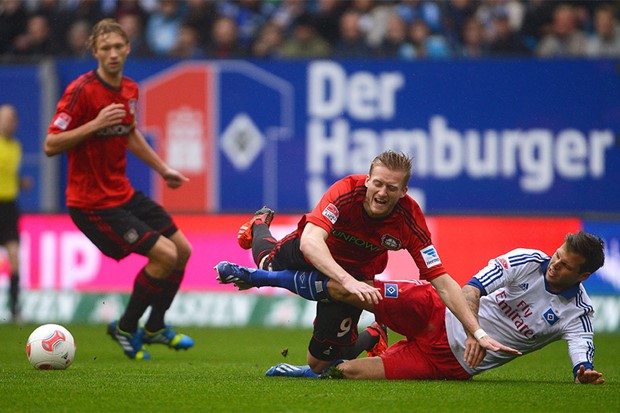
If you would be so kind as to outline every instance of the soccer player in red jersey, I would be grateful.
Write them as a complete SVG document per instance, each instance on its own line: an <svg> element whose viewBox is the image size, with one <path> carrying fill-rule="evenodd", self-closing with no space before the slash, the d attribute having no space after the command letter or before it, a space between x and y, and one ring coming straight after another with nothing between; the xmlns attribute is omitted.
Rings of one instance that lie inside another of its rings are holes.
<svg viewBox="0 0 620 413"><path fill-rule="evenodd" d="M441 298L468 330L477 337L483 347L493 351L501 350L516 354L517 350L502 345L484 333L468 306L458 284L446 271L433 244L424 216L417 202L407 194L413 159L405 155L392 151L384 151L373 160L368 175L352 175L339 180L329 188L312 212L303 216L296 230L279 241L275 240L268 229L274 213L267 208L260 209L240 230L238 235L240 247L247 249L251 247L254 260L259 268L276 271L285 269L300 270L318 270L343 286L346 291L365 301L376 303L381 299L381 293L363 280L371 280L385 269L389 250L407 249L420 271L420 278L431 282ZM331 301L326 298L318 302L313 335L308 348L307 361L314 372L319 373L326 369L333 361L359 353L359 346L366 348L368 343L358 343L357 324L362 310L346 304ZM283 274L278 280L265 280L264 285L284 286L288 283L294 285L296 280ZM318 289L311 292L314 297L327 293Z"/></svg>
<svg viewBox="0 0 620 413"><path fill-rule="evenodd" d="M133 252L147 257L148 261L136 276L131 297L122 317L108 325L108 332L121 346L127 356L133 359L150 359L142 344L160 343L176 349L186 349L194 345L190 337L175 332L164 323L165 314L179 289L191 251L191 245L166 211L143 193L134 189L126 175L127 150L158 172L170 188L178 188L188 180L182 173L169 167L148 144L142 134L136 127L136 111L139 94L137 82L123 75L123 69L131 48L126 33L113 19L104 19L95 25L90 40L91 51L98 62L97 69L80 76L68 86L59 102L45 139L44 150L49 157L66 151L68 158L68 179L66 193L66 204L74 224L106 255L119 261ZM144 327L139 329L138 321L150 305L151 313Z"/></svg>

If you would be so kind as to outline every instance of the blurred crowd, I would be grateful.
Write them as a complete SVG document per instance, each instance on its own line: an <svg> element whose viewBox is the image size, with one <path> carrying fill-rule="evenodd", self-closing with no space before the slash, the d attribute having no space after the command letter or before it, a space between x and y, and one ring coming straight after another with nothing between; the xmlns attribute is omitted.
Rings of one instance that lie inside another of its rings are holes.
<svg viewBox="0 0 620 413"><path fill-rule="evenodd" d="M458 57L470 58L504 56L571 57L620 57L620 1L484 0L0 0L0 53L1 57L50 56L89 57L86 44L92 25L104 17L115 18L129 35L133 57L213 58L363 58L426 59Z"/></svg>

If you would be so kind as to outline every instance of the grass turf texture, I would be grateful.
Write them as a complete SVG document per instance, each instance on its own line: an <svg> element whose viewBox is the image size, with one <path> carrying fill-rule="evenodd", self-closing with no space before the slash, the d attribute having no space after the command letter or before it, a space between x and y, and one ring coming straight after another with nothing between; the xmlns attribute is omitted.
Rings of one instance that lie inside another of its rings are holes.
<svg viewBox="0 0 620 413"><path fill-rule="evenodd" d="M126 359L118 345L105 335L105 326L66 325L76 338L77 350L74 364L67 371L37 371L28 363L25 352L26 338L36 326L1 324L0 329L2 343L0 354L0 412L193 412L404 412L558 412L577 411L620 412L620 353L618 349L620 335L596 335L596 365L605 375L607 382L600 386L573 385L565 343L557 342L538 352L479 376L468 382L425 381L407 382L294 379L265 377L264 373L272 365L282 362L304 365L306 348L310 332L306 330L185 328L179 329L196 339L196 346L188 351L177 352L161 345L149 347L153 360L146 362L138 362ZM284 349L289 349L286 359L281 353ZM397 339L393 335L389 338L391 343Z"/></svg>

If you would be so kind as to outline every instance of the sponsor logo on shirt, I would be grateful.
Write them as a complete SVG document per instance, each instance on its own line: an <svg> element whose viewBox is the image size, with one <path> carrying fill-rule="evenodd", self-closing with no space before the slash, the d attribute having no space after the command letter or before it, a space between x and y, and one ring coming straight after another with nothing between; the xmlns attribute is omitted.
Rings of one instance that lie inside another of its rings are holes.
<svg viewBox="0 0 620 413"><path fill-rule="evenodd" d="M381 245L387 249L390 250L400 250L402 247L402 242L398 239L390 234L386 234L381 237Z"/></svg>
<svg viewBox="0 0 620 413"><path fill-rule="evenodd" d="M63 130L66 130L70 123L73 117L63 112L58 115L53 124L57 127Z"/></svg>
<svg viewBox="0 0 620 413"><path fill-rule="evenodd" d="M331 235L337 238L345 241L350 244L363 248L369 251L376 251L380 249L380 247L376 245L371 242L361 238L359 238L351 234L348 234L342 231L336 230L332 230Z"/></svg>
<svg viewBox="0 0 620 413"><path fill-rule="evenodd" d="M504 258L498 258L497 260L504 269L508 269L509 268L509 264L507 260Z"/></svg>
<svg viewBox="0 0 620 413"><path fill-rule="evenodd" d="M384 297L387 298L398 298L398 284L386 283L384 285Z"/></svg>
<svg viewBox="0 0 620 413"><path fill-rule="evenodd" d="M120 124L116 125L110 126L96 132L94 136L101 137L127 136L132 128L132 124Z"/></svg>
<svg viewBox="0 0 620 413"><path fill-rule="evenodd" d="M339 211L336 206L330 203L325 208L322 213L332 224L335 224L339 216Z"/></svg>
<svg viewBox="0 0 620 413"><path fill-rule="evenodd" d="M536 337L532 328L528 324L528 318L534 314L530 305L526 301L522 300L517 303L511 303L506 301L507 295L506 290L501 289L496 293L494 293L494 298L501 312L511 320L516 330L524 335L527 339L533 339Z"/></svg>
<svg viewBox="0 0 620 413"><path fill-rule="evenodd" d="M523 291L527 291L529 287L529 284L527 283L523 283L519 284L519 286Z"/></svg>
<svg viewBox="0 0 620 413"><path fill-rule="evenodd" d="M559 318L555 313L552 308L549 308L543 315L543 319L550 325L554 325L559 319Z"/></svg>
<svg viewBox="0 0 620 413"><path fill-rule="evenodd" d="M431 245L421 250L421 253L424 260L427 266L427 268L430 268L441 264L441 261L436 250L433 245Z"/></svg>

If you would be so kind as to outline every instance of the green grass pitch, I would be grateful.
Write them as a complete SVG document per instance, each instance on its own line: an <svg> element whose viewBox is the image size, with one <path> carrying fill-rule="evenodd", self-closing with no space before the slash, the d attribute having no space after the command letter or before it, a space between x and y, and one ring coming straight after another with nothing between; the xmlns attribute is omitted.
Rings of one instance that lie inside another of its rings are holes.
<svg viewBox="0 0 620 413"><path fill-rule="evenodd" d="M409 382L328 380L269 378L263 375L269 367L280 362L304 365L306 348L310 332L306 330L255 328L242 329L202 328L195 327L179 329L195 338L196 346L188 351L177 352L162 346L150 346L153 361L138 362L127 359L121 352L120 347L105 334L105 325L65 325L73 334L78 345L74 364L67 371L38 371L31 367L25 356L25 343L30 332L37 326L0 324L0 412L253 412L379 412L570 412L575 411L620 412L620 335L596 335L596 367L605 374L607 382L600 386L573 385L565 342L559 342L498 369L485 373L468 382L423 381ZM285 348L289 350L286 358L281 354ZM392 335L389 342L398 339Z"/></svg>

